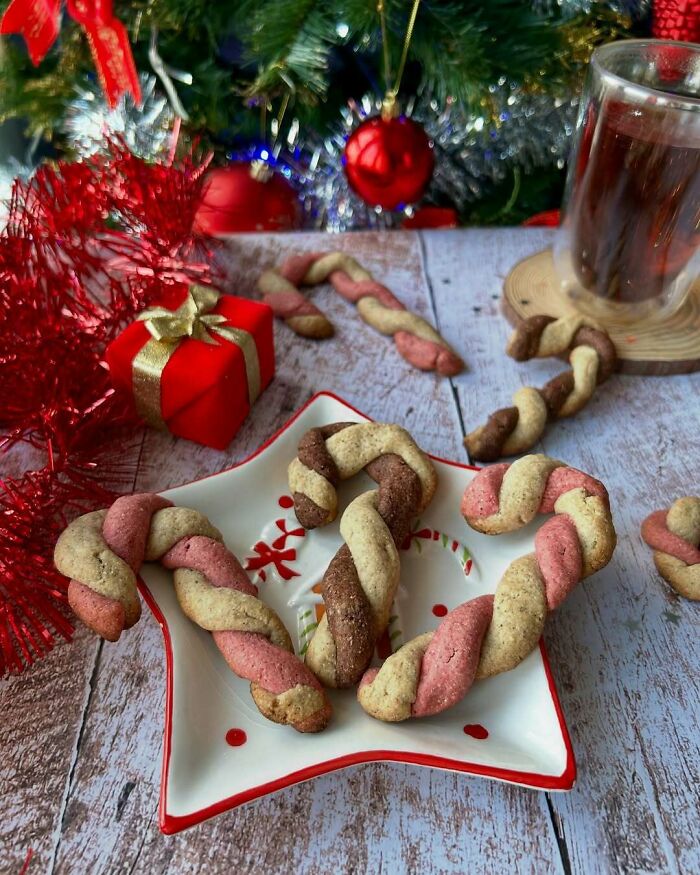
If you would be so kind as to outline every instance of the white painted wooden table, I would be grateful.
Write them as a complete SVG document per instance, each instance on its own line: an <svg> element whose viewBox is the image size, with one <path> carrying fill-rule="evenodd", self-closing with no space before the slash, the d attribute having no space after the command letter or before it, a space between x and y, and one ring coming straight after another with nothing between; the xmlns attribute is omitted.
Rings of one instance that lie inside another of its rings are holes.
<svg viewBox="0 0 700 875"><path fill-rule="evenodd" d="M613 377L583 413L550 429L540 449L600 477L609 487L620 543L610 567L574 592L547 626L546 639L578 762L579 782L570 794L547 794L405 765L368 765L325 776L238 809L172 838L160 835L157 822L165 684L162 636L150 614L116 645L102 645L81 628L71 646L61 646L28 673L0 682L0 873L19 872L32 849L27 872L241 873L560 872L700 872L699 606L678 599L658 578L638 530L645 513L699 487L700 374L665 378ZM232 245L232 292L251 294L256 273L289 250L340 247L354 253L412 307L431 318L469 364L469 370L451 382L414 371L337 296L323 288L316 298L338 327L336 339L318 345L277 326L278 374L227 452L215 452L153 432L144 433L135 462L134 489L155 491L229 466L249 454L317 390L331 389L374 418L405 424L424 448L438 455L467 461L461 437L524 383L540 385L561 366L549 360L518 365L503 355L509 329L498 308L503 277L516 261L549 243L550 231L521 229L293 237L240 236Z"/></svg>

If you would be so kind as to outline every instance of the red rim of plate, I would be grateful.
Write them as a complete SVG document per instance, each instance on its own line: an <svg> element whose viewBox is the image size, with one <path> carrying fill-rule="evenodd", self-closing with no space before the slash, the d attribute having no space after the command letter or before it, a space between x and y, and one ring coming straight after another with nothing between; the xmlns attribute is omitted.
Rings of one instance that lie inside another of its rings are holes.
<svg viewBox="0 0 700 875"><path fill-rule="evenodd" d="M374 762L396 762L437 768L480 776L543 790L570 790L576 781L576 765L572 745L555 685L544 642L540 641L539 646L549 690L566 751L566 764L563 772L557 776L513 770L407 751L371 750L348 754L306 767L274 780L240 792L199 810L180 816L170 815L166 809L166 803L172 735L173 675L173 654L170 632L164 616L145 583L139 579L139 590L161 628L164 640L166 660L166 693L164 742L159 809L159 827L164 834L174 834L247 802L319 776L355 765ZM261 453L289 428L310 405L320 397L329 397L366 419L371 419L331 391L321 391L312 396L284 425L247 458L224 470L232 470L249 462ZM462 469L479 470L478 466L467 465L430 454L433 459ZM195 482L219 475L222 471L190 482Z"/></svg>

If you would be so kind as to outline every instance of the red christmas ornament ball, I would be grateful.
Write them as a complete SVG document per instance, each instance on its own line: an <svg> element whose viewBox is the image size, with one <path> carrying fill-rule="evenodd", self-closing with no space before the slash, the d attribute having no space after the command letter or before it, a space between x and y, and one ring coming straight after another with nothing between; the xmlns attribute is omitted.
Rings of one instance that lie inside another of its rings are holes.
<svg viewBox="0 0 700 875"><path fill-rule="evenodd" d="M241 162L226 167L214 169L207 175L200 204L195 217L194 231L212 235L229 233L261 231L289 231L299 226L301 215L297 194L291 185L280 175L265 165Z"/></svg>
<svg viewBox="0 0 700 875"><path fill-rule="evenodd" d="M393 210L418 201L424 192L432 176L434 164L432 145L423 128L417 123L405 117L387 118L376 116L365 121L348 137L343 156L344 169L350 186L367 204Z"/></svg>

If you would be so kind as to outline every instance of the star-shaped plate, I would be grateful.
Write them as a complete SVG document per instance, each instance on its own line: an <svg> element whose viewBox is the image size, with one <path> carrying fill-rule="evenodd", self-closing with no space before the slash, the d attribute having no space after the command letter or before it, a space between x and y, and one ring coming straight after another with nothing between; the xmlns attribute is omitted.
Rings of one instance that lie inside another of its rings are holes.
<svg viewBox="0 0 700 875"><path fill-rule="evenodd" d="M178 607L170 573L152 563L142 568L141 592L164 631L167 666L167 690L160 812L160 829L171 834L255 798L331 771L364 762L398 761L478 775L534 788L564 790L572 788L576 773L573 753L543 645L513 671L476 684L461 703L439 716L396 724L377 722L362 711L352 690L331 692L334 715L330 726L321 734L303 735L265 720L254 706L247 683L237 678L228 668L209 634L187 620ZM298 652L303 652L322 610L322 599L315 589L341 541L337 524L306 533L294 517L286 473L299 439L309 428L336 421L363 421L367 418L330 393L319 393L252 457L232 469L162 493L176 503L200 510L213 521L258 586L261 598L276 610L290 631ZM434 458L440 481L435 497L401 550L401 583L387 633L377 647L382 658L418 633L435 627L448 610L469 599L493 591L510 560L532 550L535 526L493 539L470 530L459 513L460 499L476 469ZM341 511L354 496L375 485L364 473L340 487Z"/></svg>

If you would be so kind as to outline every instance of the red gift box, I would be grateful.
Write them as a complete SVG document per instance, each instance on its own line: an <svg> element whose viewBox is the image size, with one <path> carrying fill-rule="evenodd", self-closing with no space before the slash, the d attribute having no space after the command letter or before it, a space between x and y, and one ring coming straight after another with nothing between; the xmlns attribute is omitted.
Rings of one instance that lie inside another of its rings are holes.
<svg viewBox="0 0 700 875"><path fill-rule="evenodd" d="M139 414L151 425L169 430L173 434L218 449L226 448L247 416L258 394L264 390L274 375L273 317L271 308L261 303L216 293L212 290L194 286L175 290L160 307L149 308L108 346L106 356L114 386L130 395Z"/></svg>

